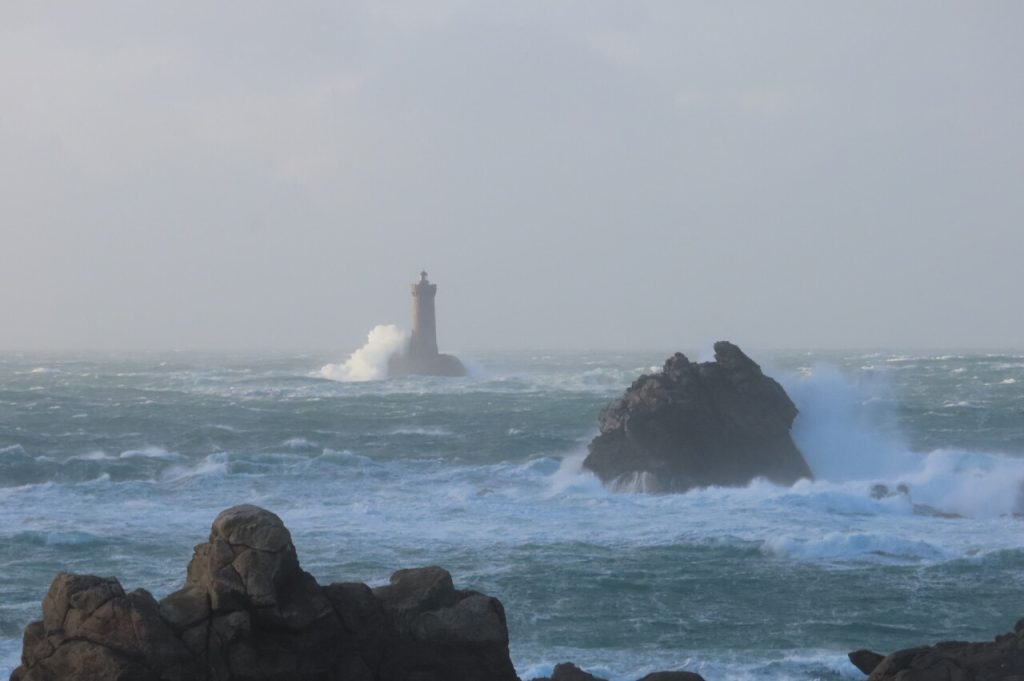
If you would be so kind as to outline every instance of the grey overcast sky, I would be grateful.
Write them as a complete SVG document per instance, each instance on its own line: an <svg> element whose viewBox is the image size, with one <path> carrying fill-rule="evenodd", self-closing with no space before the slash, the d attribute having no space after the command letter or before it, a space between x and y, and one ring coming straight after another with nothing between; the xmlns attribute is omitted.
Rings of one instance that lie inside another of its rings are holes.
<svg viewBox="0 0 1024 681"><path fill-rule="evenodd" d="M760 347L1024 347L1024 39L1024 2L662 2L550 1L182 2L1 0L0 13L0 349L337 348L341 358L378 322L408 326L409 285L424 266L438 284L439 336L443 349L696 347L720 337Z"/></svg>

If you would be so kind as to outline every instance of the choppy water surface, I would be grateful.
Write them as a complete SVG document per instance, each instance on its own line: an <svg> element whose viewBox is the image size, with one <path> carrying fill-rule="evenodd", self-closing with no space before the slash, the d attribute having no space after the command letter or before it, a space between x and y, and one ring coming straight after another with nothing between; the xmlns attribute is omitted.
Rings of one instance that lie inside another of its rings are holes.
<svg viewBox="0 0 1024 681"><path fill-rule="evenodd" d="M514 663L525 680L568 658L612 679L634 679L653 669L689 668L713 679L862 679L845 658L846 651L866 646L883 651L944 638L987 638L1014 626L1024 591L1024 355L824 355L805 352L757 359L786 386L802 411L793 432L819 480L784 489L759 481L744 489L711 489L664 497L608 492L579 466L600 409L640 373L661 364L664 354L480 356L477 377L344 383L323 378L318 369L337 357L230 358L178 355L131 358L0 356L0 678L16 665L22 626L39 615L41 597L58 569L118 576L128 588L147 587L159 597L179 586L193 545L205 539L212 517L229 505L250 501L278 512L291 530L304 566L321 581L358 580L381 584L397 568L439 563L451 570L458 585L501 597L509 617ZM910 496L871 497L874 483L909 485Z"/></svg>

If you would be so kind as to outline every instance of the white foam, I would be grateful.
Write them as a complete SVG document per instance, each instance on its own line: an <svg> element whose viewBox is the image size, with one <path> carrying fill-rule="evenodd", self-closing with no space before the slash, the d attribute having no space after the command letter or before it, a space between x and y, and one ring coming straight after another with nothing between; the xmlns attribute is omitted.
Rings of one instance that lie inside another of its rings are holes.
<svg viewBox="0 0 1024 681"><path fill-rule="evenodd" d="M318 446L303 437L294 437L286 440L282 443L282 446L292 449L304 449Z"/></svg>
<svg viewBox="0 0 1024 681"><path fill-rule="evenodd" d="M139 458L169 460L177 460L182 458L181 454L169 451L161 447L155 446L146 446L141 449L124 451L118 457L122 459Z"/></svg>
<svg viewBox="0 0 1024 681"><path fill-rule="evenodd" d="M634 471L634 472L623 474L610 483L610 488L617 492L628 493L650 493L658 491L657 477L647 471Z"/></svg>
<svg viewBox="0 0 1024 681"><path fill-rule="evenodd" d="M348 450L337 450L325 448L319 456L313 461L334 464L351 465L355 464L367 467L374 468L379 466L377 463L368 457L354 453Z"/></svg>
<svg viewBox="0 0 1024 681"><path fill-rule="evenodd" d="M792 430L794 439L818 480L833 483L852 481L881 482L893 488L902 483L910 488L909 500L940 512L970 517L992 517L1021 512L1024 508L1024 459L987 453L941 450L925 453L912 452L888 422L888 415L875 411L868 415L864 405L881 403L879 396L887 391L884 382L872 381L852 382L833 367L818 364L810 374L798 380L787 381L787 390L801 411ZM945 406L971 406L967 401L954 401Z"/></svg>
<svg viewBox="0 0 1024 681"><path fill-rule="evenodd" d="M405 426L392 429L390 434L401 435L415 435L439 437L450 436L454 434L451 430L440 426L428 427Z"/></svg>
<svg viewBox="0 0 1024 681"><path fill-rule="evenodd" d="M359 382L384 379L387 375L387 361L392 355L401 350L405 343L407 337L396 325L377 325L369 332L367 343L352 353L345 362L338 364L326 364L320 370L320 374L324 377L332 380L344 382Z"/></svg>
<svg viewBox="0 0 1024 681"><path fill-rule="evenodd" d="M974 518L996 517L1024 513L1024 459L994 454L948 450L936 450L919 459L918 467L901 477L909 486L911 500L917 504L924 504L939 511Z"/></svg>

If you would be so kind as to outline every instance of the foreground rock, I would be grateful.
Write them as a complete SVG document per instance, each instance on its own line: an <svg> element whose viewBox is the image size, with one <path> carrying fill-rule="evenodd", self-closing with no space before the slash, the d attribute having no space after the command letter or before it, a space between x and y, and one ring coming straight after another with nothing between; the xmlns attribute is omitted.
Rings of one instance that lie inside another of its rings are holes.
<svg viewBox="0 0 1024 681"><path fill-rule="evenodd" d="M321 587L312 576L301 569L288 531L276 514L253 506L236 506L221 513L214 522L209 541L196 547L183 588L158 602L144 589L126 593L116 579L61 573L54 580L43 602L43 619L25 628L22 665L13 672L11 681L396 681L415 680L518 681L508 654L508 638L504 610L498 600L476 592L456 590L447 571L434 567L395 572L389 585L373 590L361 583L342 583Z"/></svg>
<svg viewBox="0 0 1024 681"><path fill-rule="evenodd" d="M715 344L715 362L693 363L679 352L666 360L662 373L640 376L620 398L606 407L599 416L600 433L590 444L584 466L598 475L607 484L653 492L684 491L697 486L743 486L759 476L787 486L801 478L812 478L809 467L790 437L790 429L798 411L781 386L768 376L736 346L723 340Z"/></svg>
<svg viewBox="0 0 1024 681"><path fill-rule="evenodd" d="M1013 632L998 636L992 642L943 642L930 646L919 647L897 651L884 657L870 672L869 681L1021 681L1024 677L1024 620L1019 620Z"/></svg>

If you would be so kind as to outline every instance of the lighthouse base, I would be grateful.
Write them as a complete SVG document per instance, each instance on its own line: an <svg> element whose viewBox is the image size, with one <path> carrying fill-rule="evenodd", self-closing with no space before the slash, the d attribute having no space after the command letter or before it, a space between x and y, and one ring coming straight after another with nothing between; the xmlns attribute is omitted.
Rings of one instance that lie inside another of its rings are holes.
<svg viewBox="0 0 1024 681"><path fill-rule="evenodd" d="M424 356L405 353L390 356L388 363L388 377L392 378L410 375L419 375L457 377L466 376L466 369L460 360L455 356L446 354L437 354Z"/></svg>

